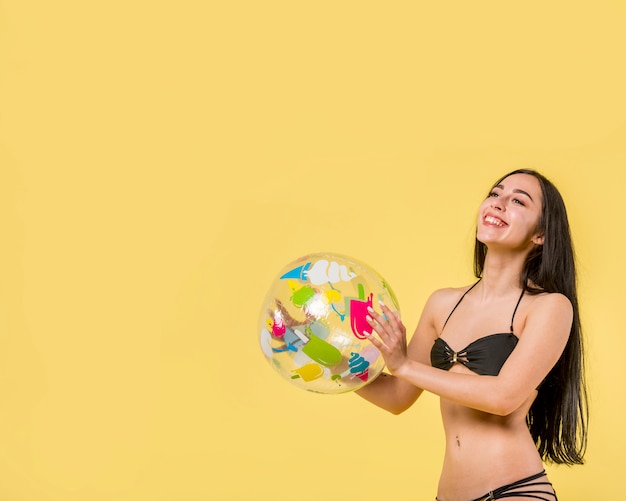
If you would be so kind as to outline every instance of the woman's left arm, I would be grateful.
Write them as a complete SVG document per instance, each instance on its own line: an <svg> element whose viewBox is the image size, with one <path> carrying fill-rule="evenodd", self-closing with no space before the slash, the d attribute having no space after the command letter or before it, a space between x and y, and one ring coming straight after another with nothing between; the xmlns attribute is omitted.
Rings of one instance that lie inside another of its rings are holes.
<svg viewBox="0 0 626 501"><path fill-rule="evenodd" d="M400 329L395 317L387 307L381 304L384 316L374 311L370 311L373 329L377 335L371 334L368 338L381 352L391 374L425 390L462 405L497 415L508 415L520 407L532 394L559 359L567 342L572 324L573 312L571 303L564 295L553 293L536 297L528 314L517 345L497 376L481 376L445 371L410 359L406 354L406 337Z"/></svg>

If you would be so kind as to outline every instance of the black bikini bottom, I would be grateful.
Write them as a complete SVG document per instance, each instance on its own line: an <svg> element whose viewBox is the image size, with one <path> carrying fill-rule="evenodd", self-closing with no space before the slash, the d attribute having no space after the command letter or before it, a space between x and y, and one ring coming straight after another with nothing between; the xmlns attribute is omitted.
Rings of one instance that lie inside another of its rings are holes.
<svg viewBox="0 0 626 501"><path fill-rule="evenodd" d="M530 476L509 484L499 487L480 497L471 501L489 501L513 497L520 498L534 499L544 501L559 501L553 489L551 484L548 480L545 471L545 470L537 474ZM543 479L540 481L536 480Z"/></svg>

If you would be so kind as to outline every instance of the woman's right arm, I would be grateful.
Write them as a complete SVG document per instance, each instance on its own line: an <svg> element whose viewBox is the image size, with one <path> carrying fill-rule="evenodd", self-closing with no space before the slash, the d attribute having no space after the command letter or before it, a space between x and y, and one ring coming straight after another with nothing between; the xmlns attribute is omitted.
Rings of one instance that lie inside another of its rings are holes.
<svg viewBox="0 0 626 501"><path fill-rule="evenodd" d="M355 392L359 396L380 407L394 414L400 414L409 408L419 397L423 390L401 379L389 374L383 373L373 381ZM436 312L441 311L443 291L437 291L430 296L425 306L415 331L407 346L407 354L413 360L430 365L430 351L437 336L437 330L435 326Z"/></svg>

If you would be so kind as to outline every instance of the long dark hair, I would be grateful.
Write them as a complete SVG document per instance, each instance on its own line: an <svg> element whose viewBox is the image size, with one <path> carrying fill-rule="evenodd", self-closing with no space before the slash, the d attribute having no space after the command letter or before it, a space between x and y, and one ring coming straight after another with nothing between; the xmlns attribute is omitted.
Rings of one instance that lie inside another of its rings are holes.
<svg viewBox="0 0 626 501"><path fill-rule="evenodd" d="M560 358L539 387L537 396L526 418L529 429L543 460L558 464L582 464L587 442L588 405L584 371L584 352L577 294L575 259L565 204L557 188L546 178L534 170L520 169L507 174L494 183L494 187L500 184L505 178L514 174L527 174L535 177L540 183L543 201L541 214L537 230L545 235L543 245L536 246L527 256L520 279L520 286L532 294L557 292L567 296L573 307L573 320L568 341ZM476 239L474 253L474 273L478 279L482 276L487 249L486 245Z"/></svg>

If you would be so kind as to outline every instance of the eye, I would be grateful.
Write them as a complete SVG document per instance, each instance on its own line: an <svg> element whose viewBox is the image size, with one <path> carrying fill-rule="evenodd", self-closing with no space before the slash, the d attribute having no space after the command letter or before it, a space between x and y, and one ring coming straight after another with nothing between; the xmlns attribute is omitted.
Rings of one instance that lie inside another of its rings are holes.
<svg viewBox="0 0 626 501"><path fill-rule="evenodd" d="M499 194L493 191L489 193L488 198L495 198L499 196Z"/></svg>
<svg viewBox="0 0 626 501"><path fill-rule="evenodd" d="M514 200L513 198L513 203L523 206L525 206L525 204L520 200L515 198Z"/></svg>

